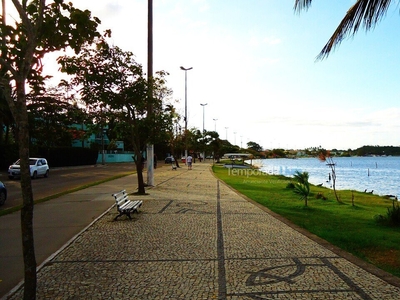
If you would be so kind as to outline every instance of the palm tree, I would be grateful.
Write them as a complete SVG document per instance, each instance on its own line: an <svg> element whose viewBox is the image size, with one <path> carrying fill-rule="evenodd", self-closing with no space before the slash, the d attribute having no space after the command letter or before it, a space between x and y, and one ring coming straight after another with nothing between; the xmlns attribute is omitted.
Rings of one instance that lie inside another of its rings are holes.
<svg viewBox="0 0 400 300"><path fill-rule="evenodd" d="M307 172L302 172L296 171L294 175L294 178L298 181L295 185L294 192L300 196L300 198L305 200L305 206L308 206L308 197L310 193L309 175L309 173Z"/></svg>
<svg viewBox="0 0 400 300"><path fill-rule="evenodd" d="M367 31L375 27L378 22L384 17L389 7L393 1L389 0L357 0L355 4L350 8L330 38L317 57L317 60L326 58L334 48L340 44L348 35L353 36L358 31L361 25ZM311 6L312 0L295 0L294 10L298 12L305 9L306 10Z"/></svg>

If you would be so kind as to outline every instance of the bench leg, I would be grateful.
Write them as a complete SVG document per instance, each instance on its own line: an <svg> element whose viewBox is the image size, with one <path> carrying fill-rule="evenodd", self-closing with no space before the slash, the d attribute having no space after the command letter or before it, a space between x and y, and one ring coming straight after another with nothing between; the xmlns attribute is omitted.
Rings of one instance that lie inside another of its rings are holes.
<svg viewBox="0 0 400 300"><path fill-rule="evenodd" d="M118 218L118 217L122 216L121 212L120 214L115 217L114 220L115 222Z"/></svg>
<svg viewBox="0 0 400 300"><path fill-rule="evenodd" d="M114 219L115 222L119 217L123 215L127 215L130 220L132 220L132 218L130 214L130 212L120 212L119 215L117 215Z"/></svg>

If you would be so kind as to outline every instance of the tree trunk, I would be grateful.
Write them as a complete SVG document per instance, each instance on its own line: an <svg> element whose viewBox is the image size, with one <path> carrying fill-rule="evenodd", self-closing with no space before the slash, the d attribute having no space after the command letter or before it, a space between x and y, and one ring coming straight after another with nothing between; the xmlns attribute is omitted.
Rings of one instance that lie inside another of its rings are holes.
<svg viewBox="0 0 400 300"><path fill-rule="evenodd" d="M177 157L174 155L171 156L174 158L176 167L179 168L180 168L179 164L178 157Z"/></svg>
<svg viewBox="0 0 400 300"><path fill-rule="evenodd" d="M37 267L35 255L33 228L33 214L34 202L31 182L29 160L29 123L26 105L24 80L21 82L17 82L17 97L16 108L18 116L13 117L16 119L18 130L19 152L21 172L21 188L23 200L23 205L21 211L21 223L22 245L24 265L24 299L36 299L36 290L37 280L36 267Z"/></svg>
<svg viewBox="0 0 400 300"><path fill-rule="evenodd" d="M140 158L135 161L137 173L138 187L137 195L138 194L145 194L145 187L143 175L143 168L142 157L140 154ZM138 157L139 157L137 153L135 153L137 158Z"/></svg>

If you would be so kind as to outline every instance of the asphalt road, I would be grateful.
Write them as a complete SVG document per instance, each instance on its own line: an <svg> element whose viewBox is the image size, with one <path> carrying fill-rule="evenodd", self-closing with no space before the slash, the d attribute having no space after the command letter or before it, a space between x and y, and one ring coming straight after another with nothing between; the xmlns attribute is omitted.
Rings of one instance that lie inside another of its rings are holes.
<svg viewBox="0 0 400 300"><path fill-rule="evenodd" d="M110 191L102 191L104 185L109 185L113 186L115 181L99 186L76 193L65 195L35 206L34 219L35 254L38 265L59 249L68 241L109 208L113 203ZM56 169L52 169L49 178L39 178L32 181L35 199L39 199L112 177L119 174L135 171L135 163L120 163L116 164ZM23 277L23 268L20 221L20 214L16 212L0 217L0 299L20 282ZM7 184L8 198L5 204L0 207L0 211L22 203L20 180L9 180L5 171L1 173L0 180ZM129 176L116 181L135 180L136 177ZM94 190L95 194L88 196L89 190Z"/></svg>
<svg viewBox="0 0 400 300"><path fill-rule="evenodd" d="M98 181L109 178L115 175L136 170L134 163L118 163L116 164L112 164L89 166L83 166L67 168L58 168L50 169L50 175L48 178L40 177L32 181L32 184L34 199L40 199ZM19 179L8 179L7 170L2 170L0 174L0 180L6 185L8 196L5 204L0 207L0 211L17 205L22 204L22 197Z"/></svg>

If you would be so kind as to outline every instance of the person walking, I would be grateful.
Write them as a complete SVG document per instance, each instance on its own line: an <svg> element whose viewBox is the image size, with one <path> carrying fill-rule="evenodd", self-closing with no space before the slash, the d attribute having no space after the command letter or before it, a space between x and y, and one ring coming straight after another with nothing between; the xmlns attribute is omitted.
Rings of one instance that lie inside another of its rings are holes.
<svg viewBox="0 0 400 300"><path fill-rule="evenodd" d="M192 169L192 159L193 159L191 155L189 154L187 157L186 162L187 160L188 170L190 170Z"/></svg>

